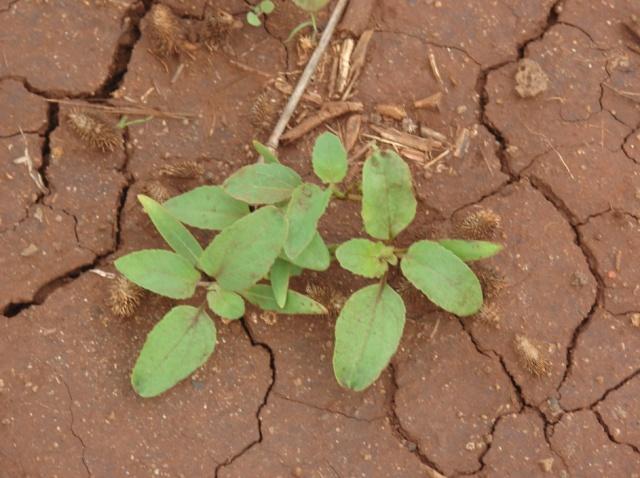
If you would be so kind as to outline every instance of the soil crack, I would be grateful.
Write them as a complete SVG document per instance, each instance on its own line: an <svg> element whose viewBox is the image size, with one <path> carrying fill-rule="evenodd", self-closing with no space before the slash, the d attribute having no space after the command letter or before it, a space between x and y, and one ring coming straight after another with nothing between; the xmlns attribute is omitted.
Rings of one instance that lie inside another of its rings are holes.
<svg viewBox="0 0 640 478"><path fill-rule="evenodd" d="M602 427L607 436L612 443L619 445L628 447L635 453L640 455L640 449L636 446L632 444L620 441L615 438L609 428L609 427L604 419L601 415L597 410L592 410L597 420Z"/></svg>
<svg viewBox="0 0 640 478"><path fill-rule="evenodd" d="M417 457L421 463L445 476L443 472L432 459L431 459L421 450L417 440L411 436L409 432L403 428L398 414L396 410L396 395L399 390L399 386L397 382L395 365L389 364L389 368L392 386L391 388L389 409L387 417L394 433L397 439L402 443L404 447Z"/></svg>
<svg viewBox="0 0 640 478"><path fill-rule="evenodd" d="M221 469L230 465L254 447L260 444L264 438L262 427L262 422L261 413L263 409L267 404L276 381L276 374L275 355L272 349L267 343L259 341L255 338L245 318L241 318L241 323L244 331L250 341L252 346L262 348L269 356L269 363L271 371L271 381L268 386L262 401L258 407L256 414L258 438L249 443L241 450L223 462L217 465L214 471L214 477L218 478Z"/></svg>
<svg viewBox="0 0 640 478"><path fill-rule="evenodd" d="M92 476L90 469L86 460L86 445L84 441L80 435L75 431L74 427L75 419L73 409L73 400L70 388L66 381L65 381L61 375L57 375L61 382L64 386L66 390L69 400L69 407L68 407L70 415L70 430L72 434L80 443L82 447L82 462L85 469L88 477Z"/></svg>

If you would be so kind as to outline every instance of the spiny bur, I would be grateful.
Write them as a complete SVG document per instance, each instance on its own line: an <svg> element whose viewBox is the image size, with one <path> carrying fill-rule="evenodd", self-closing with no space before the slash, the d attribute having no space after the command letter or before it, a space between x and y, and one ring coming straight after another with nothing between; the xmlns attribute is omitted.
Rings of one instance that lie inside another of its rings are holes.
<svg viewBox="0 0 640 478"><path fill-rule="evenodd" d="M508 285L504 275L494 268L490 267L478 266L475 271L481 285L484 297L489 299L494 298Z"/></svg>
<svg viewBox="0 0 640 478"><path fill-rule="evenodd" d="M500 314L496 305L492 303L485 303L480 310L475 316L478 321L488 326L495 328L499 328L501 320Z"/></svg>
<svg viewBox="0 0 640 478"><path fill-rule="evenodd" d="M170 8L161 4L156 4L150 10L144 31L148 36L152 45L154 52L160 56L164 57L168 57L179 54L184 50L187 43L186 38L186 30L183 25L180 18L176 16Z"/></svg>
<svg viewBox="0 0 640 478"><path fill-rule="evenodd" d="M251 109L251 124L257 129L262 132L265 132L271 129L278 119L279 116L284 105L284 101L278 93L270 89L266 89L257 97Z"/></svg>
<svg viewBox="0 0 640 478"><path fill-rule="evenodd" d="M529 339L521 335L516 335L514 345L519 358L524 368L531 374L537 377L546 376L550 374L551 363L544 357L538 347L532 343Z"/></svg>
<svg viewBox="0 0 640 478"><path fill-rule="evenodd" d="M308 283L305 288L305 293L314 300L325 305L331 315L338 315L343 306L346 301L346 297L340 292L331 287L327 287L311 283Z"/></svg>
<svg viewBox="0 0 640 478"><path fill-rule="evenodd" d="M126 318L133 316L139 305L144 291L138 286L128 280L123 276L118 276L114 281L110 289L110 293L108 301L112 312L119 317Z"/></svg>
<svg viewBox="0 0 640 478"><path fill-rule="evenodd" d="M159 181L152 181L144 186L144 192L150 197L159 203L163 203L172 197L171 191L163 184Z"/></svg>
<svg viewBox="0 0 640 478"><path fill-rule="evenodd" d="M455 229L458 236L464 239L473 240L490 240L494 238L500 227L501 217L490 209L481 209L467 215L455 225Z"/></svg>
<svg viewBox="0 0 640 478"><path fill-rule="evenodd" d="M84 142L96 149L102 152L111 152L118 148L122 147L123 141L122 135L116 126L108 122L98 115L77 110L74 110L67 114L67 122L71 130Z"/></svg>
<svg viewBox="0 0 640 478"><path fill-rule="evenodd" d="M163 165L160 169L160 175L186 179L195 178L199 178L204 174L205 170L203 165L194 161L184 161L174 164Z"/></svg>
<svg viewBox="0 0 640 478"><path fill-rule="evenodd" d="M231 30L238 25L231 13L219 8L208 8L205 14L202 22L199 36L201 42L210 50L216 50L226 38Z"/></svg>

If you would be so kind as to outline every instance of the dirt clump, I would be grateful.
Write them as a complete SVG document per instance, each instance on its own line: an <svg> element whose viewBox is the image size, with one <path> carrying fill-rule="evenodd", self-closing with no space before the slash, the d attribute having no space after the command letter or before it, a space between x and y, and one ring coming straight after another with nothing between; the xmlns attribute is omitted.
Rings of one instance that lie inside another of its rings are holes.
<svg viewBox="0 0 640 478"><path fill-rule="evenodd" d="M547 75L542 68L536 61L524 57L518 64L515 76L516 85L515 89L519 96L523 98L529 98L534 97L542 93L548 89L549 79Z"/></svg>

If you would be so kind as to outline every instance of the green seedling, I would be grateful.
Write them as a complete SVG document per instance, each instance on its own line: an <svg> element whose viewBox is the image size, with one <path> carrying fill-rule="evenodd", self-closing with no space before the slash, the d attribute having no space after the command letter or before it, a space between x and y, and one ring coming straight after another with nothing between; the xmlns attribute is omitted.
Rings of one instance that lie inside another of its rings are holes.
<svg viewBox="0 0 640 478"><path fill-rule="evenodd" d="M130 120L127 115L123 115L120 119L116 126L120 129L124 129L130 126L139 124L143 124L153 119L152 115L144 118Z"/></svg>
<svg viewBox="0 0 640 478"><path fill-rule="evenodd" d="M312 27L313 33L313 38L315 39L319 33L317 23L316 12L322 9L328 4L329 0L293 0L298 7L308 13L310 16L309 20L303 22L293 28L285 42L291 41L298 33L306 28Z"/></svg>
<svg viewBox="0 0 640 478"><path fill-rule="evenodd" d="M375 281L356 292L346 301L336 321L333 363L335 376L342 386L355 390L363 390L374 382L388 364L400 342L405 321L405 306L402 298L387 281L390 268L398 268L411 283L437 305L459 317L474 314L482 308L483 298L479 280L465 262L488 258L500 251L501 246L487 241L441 240L420 240L405 248L396 247L394 240L414 219L417 207L409 167L396 153L375 149L363 166L361 210L364 229L370 238L354 238L338 245L327 245L318 230L318 222L325 213L331 200L347 198L340 185L347 175L347 153L337 136L325 132L316 139L312 154L312 167L321 185L303 181L297 172L281 163L276 155L260 143L254 142L254 147L264 158L264 162L240 168L219 185L201 186L161 203L143 195L138 198L156 228L172 250L157 249L137 251L115 260L116 267L131 283L160 295L179 300L201 296L200 306L179 305L170 310L149 333L133 371L131 381L136 392L145 398L161 394L192 373L207 360L214 350L216 341L216 326L210 312L226 323L243 317L247 302L263 310L284 314L328 314L325 306L290 287L290 279L309 270L326 271L334 258L345 270ZM218 232L204 248L187 227Z"/></svg>
<svg viewBox="0 0 640 478"><path fill-rule="evenodd" d="M258 27L262 25L262 16L271 14L275 9L274 3L270 0L263 0L256 5L252 7L251 11L247 12L246 18L248 24L253 26Z"/></svg>

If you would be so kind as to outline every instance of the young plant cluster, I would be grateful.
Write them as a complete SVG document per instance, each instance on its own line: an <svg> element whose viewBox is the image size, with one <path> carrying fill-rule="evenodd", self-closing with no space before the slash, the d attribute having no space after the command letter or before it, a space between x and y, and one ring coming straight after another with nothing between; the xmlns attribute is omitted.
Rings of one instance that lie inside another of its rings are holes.
<svg viewBox="0 0 640 478"><path fill-rule="evenodd" d="M132 373L132 386L143 398L158 395L189 375L209 358L216 344L216 327L208 312L218 315L224 322L240 319L244 315L246 301L264 310L285 314L327 314L325 306L290 288L290 279L306 270L327 271L332 260L332 253L318 230L318 223L332 199L345 196L339 185L347 175L347 153L336 135L325 133L317 137L312 154L313 169L323 186L303 181L296 171L280 163L276 155L259 143L253 143L265 162L242 167L220 185L199 187L161 203L143 195L138 198L154 225L172 250L153 249L134 252L115 260L116 267L128 280L145 289L173 299L190 299L198 288L205 288L206 298L198 307L179 305L170 310L149 333ZM441 308L459 316L473 315L482 308L483 296L479 280L465 262L491 257L502 247L488 241L447 239L418 241L405 248L396 247L393 241L414 219L417 206L408 165L394 152L375 149L365 163L362 174L361 216L368 237L353 238L335 247L335 258L343 269L375 281L349 297L336 320L333 364L336 379L342 386L355 390L363 390L374 382L385 368L398 347L405 323L405 303L387 281L389 269L398 267L409 282ZM204 249L186 226L219 232Z"/></svg>

